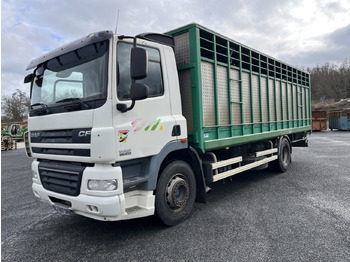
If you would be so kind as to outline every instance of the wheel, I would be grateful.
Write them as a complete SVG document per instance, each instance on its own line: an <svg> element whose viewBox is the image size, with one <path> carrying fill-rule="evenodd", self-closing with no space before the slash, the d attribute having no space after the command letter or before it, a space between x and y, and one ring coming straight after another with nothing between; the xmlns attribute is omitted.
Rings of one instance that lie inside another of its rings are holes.
<svg viewBox="0 0 350 262"><path fill-rule="evenodd" d="M288 139L284 138L282 138L279 144L278 156L277 160L274 161L270 163L270 168L275 171L280 172L286 172L291 162L291 147L289 142Z"/></svg>
<svg viewBox="0 0 350 262"><path fill-rule="evenodd" d="M196 182L194 174L190 166L186 162L180 161L173 161L162 172L158 181L155 196L155 201L156 213L163 223L169 226L173 226L178 224L185 220L189 215L194 205L196 194Z"/></svg>

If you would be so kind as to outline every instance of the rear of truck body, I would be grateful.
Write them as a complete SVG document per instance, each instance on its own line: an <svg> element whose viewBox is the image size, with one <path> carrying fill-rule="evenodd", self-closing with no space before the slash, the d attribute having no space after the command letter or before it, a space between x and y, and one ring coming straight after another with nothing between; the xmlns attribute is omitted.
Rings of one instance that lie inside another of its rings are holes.
<svg viewBox="0 0 350 262"><path fill-rule="evenodd" d="M191 24L167 33L170 37L154 34L144 34L133 38L114 35L110 32L101 32L85 38L33 61L27 68L36 70L27 80L32 82L32 108L28 121L29 132L26 141L27 154L33 157L33 191L36 196L54 206L56 210L70 214L74 213L101 220L121 220L157 214L166 225L177 225L189 215L195 200L204 202L209 184L252 168L271 166L280 171L286 171L291 161L292 144L307 145L307 133L311 130L310 79L307 73L222 36L197 24ZM143 51L134 53L135 62L145 59L145 68L138 62L138 72L148 71L147 75L134 73L130 56L133 48L146 50L146 55L141 55Z"/></svg>

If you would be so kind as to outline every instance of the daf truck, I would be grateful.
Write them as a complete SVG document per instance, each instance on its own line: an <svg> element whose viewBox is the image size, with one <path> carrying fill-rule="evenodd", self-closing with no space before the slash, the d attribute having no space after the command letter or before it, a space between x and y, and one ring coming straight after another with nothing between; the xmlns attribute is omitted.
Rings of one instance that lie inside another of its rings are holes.
<svg viewBox="0 0 350 262"><path fill-rule="evenodd" d="M124 220L148 216L156 214L164 224L171 226L176 225L188 217L196 201L204 203L211 184L247 170L268 167L279 172L286 172L291 163L292 146L307 146L307 135L311 131L310 74L304 71L237 42L200 25L193 23L163 34L146 33L135 36L117 35L110 31L103 31L91 34L52 51L30 62L26 70L33 70L25 79L24 83L31 83L31 107L28 119L28 132L25 137L26 153L32 159L32 189L35 196L51 205L56 211L68 214L76 214L103 221Z"/></svg>

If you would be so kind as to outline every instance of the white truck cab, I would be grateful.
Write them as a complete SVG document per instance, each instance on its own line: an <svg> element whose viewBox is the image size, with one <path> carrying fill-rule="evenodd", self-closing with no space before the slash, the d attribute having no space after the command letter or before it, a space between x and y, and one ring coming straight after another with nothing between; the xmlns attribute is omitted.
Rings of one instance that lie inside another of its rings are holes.
<svg viewBox="0 0 350 262"><path fill-rule="evenodd" d="M34 158L32 165L33 177L33 193L39 198L53 205L55 209L67 213L74 213L100 220L120 220L155 214L155 197L154 193L161 164L170 153L187 148L186 120L182 115L178 78L171 38L160 35L145 35L134 38L115 35L108 31L93 34L52 52L31 62L27 69L35 69L33 74L27 75L26 82L32 82L31 95L31 108L28 124L30 132L26 142L28 155ZM135 50L133 63L131 58L132 49ZM132 62L135 69L131 70ZM170 41L170 45L163 42Z"/></svg>

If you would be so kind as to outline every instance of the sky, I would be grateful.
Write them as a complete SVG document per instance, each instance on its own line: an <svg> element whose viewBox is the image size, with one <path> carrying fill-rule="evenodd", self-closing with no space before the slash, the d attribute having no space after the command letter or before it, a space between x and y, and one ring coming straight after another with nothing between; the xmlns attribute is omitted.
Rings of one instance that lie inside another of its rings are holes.
<svg viewBox="0 0 350 262"><path fill-rule="evenodd" d="M328 62L340 64L350 55L350 0L207 0L70 0L1 0L1 95L11 95L17 88L29 94L30 85L23 82L24 77L31 72L25 70L30 61L47 52L76 39L101 30L115 30L118 20L118 34L134 35L144 32L152 32L163 33L190 23L195 22L215 31L227 37L289 64L303 68L314 67ZM119 19L116 18L119 10Z"/></svg>

